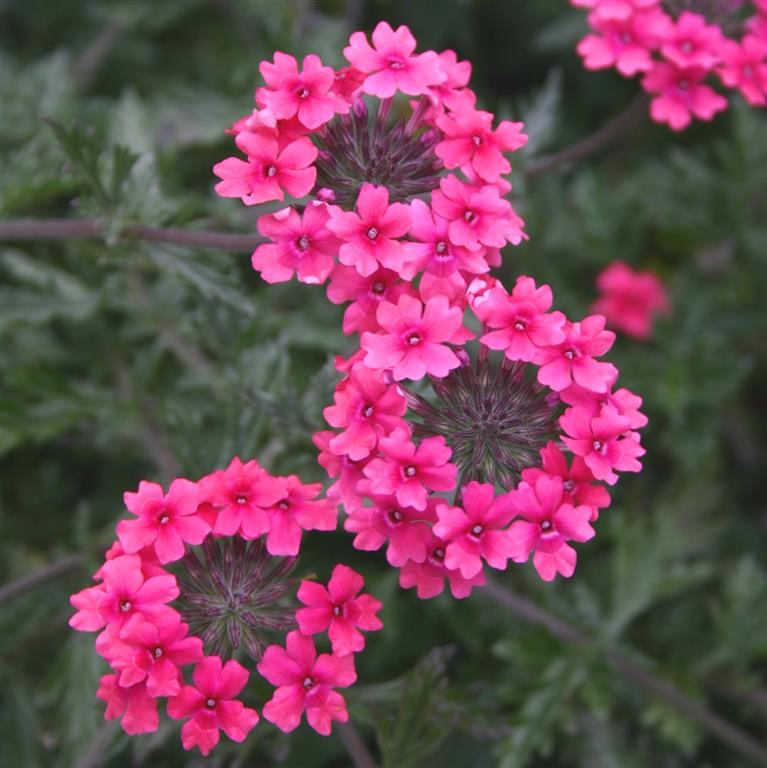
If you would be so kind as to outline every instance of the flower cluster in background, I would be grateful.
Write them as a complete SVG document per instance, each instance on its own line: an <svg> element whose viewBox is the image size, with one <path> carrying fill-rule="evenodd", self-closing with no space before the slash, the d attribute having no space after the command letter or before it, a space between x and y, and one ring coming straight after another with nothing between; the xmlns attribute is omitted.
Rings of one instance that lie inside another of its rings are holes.
<svg viewBox="0 0 767 768"><path fill-rule="evenodd" d="M589 10L588 21L592 31L576 46L586 68L596 70L614 67L623 77L642 75L642 86L652 97L650 112L653 120L667 124L674 130L684 130L694 118L709 120L727 107L727 99L711 87L712 77L728 88L738 90L749 104L761 107L767 105L767 2L762 0L597 0L570 0L573 5Z"/></svg>
<svg viewBox="0 0 767 768"><path fill-rule="evenodd" d="M601 296L591 305L591 311L605 316L608 326L642 342L651 338L654 316L661 314L668 314L670 310L670 301L664 286L659 277L650 271L637 272L624 262L614 261L597 276L596 284Z"/></svg>
<svg viewBox="0 0 767 768"><path fill-rule="evenodd" d="M155 732L159 725L158 703L166 698L168 716L184 722L181 730L182 746L208 754L220 739L219 730L235 741L242 741L259 720L259 714L240 700L253 668L277 688L261 714L284 731L294 730L305 711L308 723L321 734L330 734L331 722L348 720L344 699L334 688L346 688L356 680L353 655L365 646L360 630L378 630L382 625L376 614L382 603L362 592L363 578L345 565L336 565L327 588L313 581L301 580L295 601L297 579L292 578L303 530L334 530L338 511L333 501L317 498L321 486L302 484L297 476L274 477L252 460L244 464L236 457L228 467L196 481L174 479L167 493L156 483L142 482L137 493L125 493L125 505L133 517L117 524L118 539L107 553L105 562L94 575L97 584L72 595L71 602L77 610L69 625L80 631L99 631L95 648L113 670L102 677L97 696L106 702L106 719L119 719L128 734ZM332 652L318 654L312 636L328 633ZM186 684L184 669L193 665L192 684ZM287 629L286 647L279 645Z"/></svg>

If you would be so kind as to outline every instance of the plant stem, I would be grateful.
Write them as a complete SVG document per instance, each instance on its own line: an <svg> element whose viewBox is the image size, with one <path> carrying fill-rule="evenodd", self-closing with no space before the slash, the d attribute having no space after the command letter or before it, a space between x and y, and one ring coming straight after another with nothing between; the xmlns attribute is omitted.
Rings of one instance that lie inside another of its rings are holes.
<svg viewBox="0 0 767 768"><path fill-rule="evenodd" d="M762 744L740 728L702 704L689 697L672 683L655 675L617 651L608 649L603 654L608 663L620 674L645 690L658 696L687 716L701 724L717 738L744 756L761 764L767 764L767 749ZM511 610L526 621L545 627L553 635L566 642L576 644L589 644L593 641L583 632L525 598L491 580L481 592L497 603Z"/></svg>
<svg viewBox="0 0 767 768"><path fill-rule="evenodd" d="M263 237L256 235L233 234L221 232L188 230L176 228L150 227L142 225L129 225L120 232L120 238L128 240L133 239L239 252L253 251L257 246L266 241ZM97 219L68 219L25 219L0 222L0 241L57 240L82 239L100 239L105 237L105 228Z"/></svg>
<svg viewBox="0 0 767 768"><path fill-rule="evenodd" d="M377 764L367 748L359 734L350 721L345 723L337 723L335 727L343 743L352 759L355 768L377 768Z"/></svg>
<svg viewBox="0 0 767 768"><path fill-rule="evenodd" d="M0 589L0 604L8 602L33 589L57 578L71 571L79 569L84 563L86 558L82 555L75 554L63 557L35 571L3 585Z"/></svg>
<svg viewBox="0 0 767 768"><path fill-rule="evenodd" d="M593 134L556 153L533 160L527 166L524 171L526 179L531 179L545 174L561 166L570 165L583 159L598 151L634 125L639 117L647 112L648 98L646 94L640 93L624 110L612 118Z"/></svg>

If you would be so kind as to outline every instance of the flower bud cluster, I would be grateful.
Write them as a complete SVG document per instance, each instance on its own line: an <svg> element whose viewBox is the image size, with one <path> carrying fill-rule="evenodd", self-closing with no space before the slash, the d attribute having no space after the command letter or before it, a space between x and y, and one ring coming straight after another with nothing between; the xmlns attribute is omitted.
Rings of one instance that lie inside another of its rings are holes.
<svg viewBox="0 0 767 768"><path fill-rule="evenodd" d="M767 2L763 0L590 0L570 0L573 5L589 10L588 22L593 31L579 42L577 49L587 69L596 70L615 67L622 76L642 75L642 88L653 96L650 111L653 121L668 124L675 132L687 128L693 117L708 121L727 107L727 100L706 83L712 75L725 87L738 90L749 104L764 107L767 103Z"/></svg>

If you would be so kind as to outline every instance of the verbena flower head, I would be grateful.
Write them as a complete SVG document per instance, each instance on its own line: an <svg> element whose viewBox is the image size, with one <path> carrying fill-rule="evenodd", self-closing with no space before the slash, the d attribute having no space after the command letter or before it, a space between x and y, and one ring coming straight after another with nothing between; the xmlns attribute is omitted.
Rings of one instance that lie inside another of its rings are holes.
<svg viewBox="0 0 767 768"><path fill-rule="evenodd" d="M271 661L286 653L279 645L287 634L288 650L314 648L313 635L331 651L306 668L302 690L310 725L327 736L332 720L342 720L346 711L342 696L330 688L347 686L355 681L353 654L365 646L359 630L374 631L383 626L375 614L382 604L363 591L363 578L349 567L337 564L327 587L294 577L302 530L331 530L336 527L337 509L335 501L318 497L319 486L302 484L297 476L274 477L252 460L244 463L237 457L228 466L197 481L174 479L167 493L158 484L141 481L138 491L125 494L126 507L135 517L118 522L118 541L108 550L105 562L93 576L97 583L70 597L76 611L69 624L80 631L99 631L95 648L113 670L102 677L97 696L106 702L106 720L120 718L123 729L130 734L153 732L159 727L158 705L166 698L168 716L183 721L181 740L186 750L196 747L206 756L219 742L221 730L233 741L243 741L259 719L247 682L255 671L279 687L263 710L264 716L283 730L293 730L301 711L284 716L275 715L285 703L284 683L276 679ZM185 684L190 667L192 684Z"/></svg>
<svg viewBox="0 0 767 768"><path fill-rule="evenodd" d="M380 22L369 40L362 31L353 33L343 53L350 65L334 71L312 55L299 63L284 52L259 65L266 84L255 91L256 108L230 128L242 157L229 157L214 167L219 195L240 198L247 205L295 197L288 208L259 217L258 230L271 240L254 251L252 263L268 282L281 282L294 276L304 283L330 283L328 294L332 302L355 300L344 321L347 327L360 324L375 311L368 305L384 299L397 301L405 284L422 274L435 293L462 292L474 276L486 273L498 259L497 249L509 243L518 244L525 238L523 221L504 197L510 186L504 177L512 168L506 155L527 143L520 122L496 121L492 113L477 108L475 95L467 87L471 65L459 61L453 51L417 53L417 43L407 27Z"/></svg>
<svg viewBox="0 0 767 768"><path fill-rule="evenodd" d="M763 3L746 0L571 0L571 4L589 10L588 20L592 32L580 41L576 49L588 70L596 70L614 67L624 76L642 75L642 88L652 95L650 113L654 121L667 124L676 131L685 129L694 118L707 121L727 107L727 100L710 85L715 75L726 88L737 89L749 104L759 106L767 105L767 9Z"/></svg>
<svg viewBox="0 0 767 768"><path fill-rule="evenodd" d="M325 410L332 430L315 434L321 462L335 482L327 494L343 503L347 513L345 528L355 534L355 547L374 551L386 544L389 564L401 569L400 585L416 588L421 598L439 594L447 581L454 596L463 598L484 581L484 566L504 570L509 560L520 562L535 552L534 565L542 579L573 575L576 554L569 542L584 542L594 534L590 524L610 502L604 484L613 485L622 471L639 471L642 452L638 431L647 421L638 410L642 400L624 389L616 389L617 368L603 359L615 337L600 314L573 321L552 308L552 291L521 275L509 294L494 278L477 278L466 291L453 296L424 297L423 283L394 302L381 301L375 314L379 328L361 333L361 350L339 366L346 374L336 389L336 406ZM555 479L560 493L543 513L526 488L535 488L542 477ZM529 538L529 524L540 526L540 541ZM348 439L349 434L365 434L361 446ZM523 546L517 538L523 522L528 527ZM466 325L481 327L477 343ZM377 403L386 404L380 418ZM439 312L428 312L438 301ZM564 450L574 456L568 464Z"/></svg>

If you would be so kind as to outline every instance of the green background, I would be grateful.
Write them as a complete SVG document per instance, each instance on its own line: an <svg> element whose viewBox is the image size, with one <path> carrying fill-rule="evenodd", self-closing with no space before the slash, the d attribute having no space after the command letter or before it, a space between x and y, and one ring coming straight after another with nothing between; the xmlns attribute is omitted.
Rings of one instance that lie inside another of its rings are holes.
<svg viewBox="0 0 767 768"><path fill-rule="evenodd" d="M214 195L211 166L235 151L223 128L251 109L259 62L279 49L299 56L313 51L337 67L349 33L382 20L409 24L422 49L451 47L474 64L473 86L483 107L526 122L531 144L512 157L513 203L527 221L528 243L507 250L501 274L508 281L523 272L552 285L557 308L581 318L595 297L594 276L613 259L658 272L671 292L673 311L647 344L620 337L610 357L621 368L621 384L642 395L651 424L644 430L645 470L622 478L591 542L580 546L575 578L543 585L529 565L511 567L498 581L528 602L512 611L478 591L465 602L445 596L424 603L398 586L382 555L356 552L345 532L308 535L302 566L324 576L339 559L364 573L369 590L384 601L384 631L372 636L358 661L359 683L347 693L352 720L381 766L666 768L755 765L741 739L767 733L767 605L765 500L767 356L767 121L733 94L728 112L677 135L641 116L611 145L570 167L525 180L525 166L594 132L635 98L640 86L613 72L585 72L573 48L586 29L584 14L561 0L465 0L458 2L259 2L252 0L0 1L1 218L97 217L108 234L99 240L0 242L0 581L7 585L0 606L0 755L8 766L192 766L202 759L180 748L177 723L165 720L157 734L130 738L105 721L94 690L107 665L93 652L93 635L69 631L69 594L86 586L122 512L121 495L144 479L197 478L237 456L256 457L272 471L323 481L310 439L335 386L331 357L353 348L340 332L341 308L329 304L322 290L294 283L267 287L250 268L248 254L116 238L121 228L135 224L254 233L256 211ZM305 726L287 736L263 721L241 746L224 739L206 766L350 766L350 758L338 736L323 739ZM530 605L568 625L551 631L530 621ZM723 739L719 717L739 730ZM575 644L562 637L575 628L586 640ZM43 117L66 127L58 137Z"/></svg>

